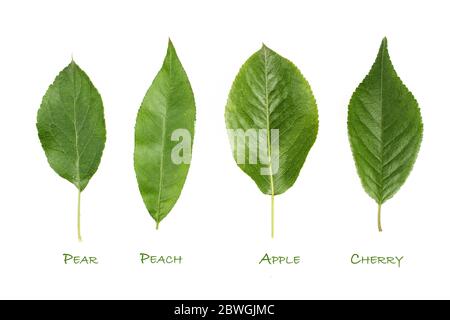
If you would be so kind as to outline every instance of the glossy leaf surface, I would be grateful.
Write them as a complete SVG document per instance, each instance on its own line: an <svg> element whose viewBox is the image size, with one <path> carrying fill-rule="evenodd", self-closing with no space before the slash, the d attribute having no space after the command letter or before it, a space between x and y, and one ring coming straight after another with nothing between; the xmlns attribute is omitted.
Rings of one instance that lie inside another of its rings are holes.
<svg viewBox="0 0 450 320"><path fill-rule="evenodd" d="M134 163L136 175L141 195L150 214L156 222L158 227L160 222L168 215L180 196L189 169L191 157L191 150L194 134L195 112L195 105L194 96L187 76L171 42L170 41L163 65L146 94L138 113L135 129L135 142ZM180 143L186 147L182 150L178 150ZM181 159L175 159L178 155Z"/></svg>
<svg viewBox="0 0 450 320"><path fill-rule="evenodd" d="M355 91L350 102L348 112L348 132L355 163L363 186L366 191L380 206L397 192L404 183L413 167L421 144L423 128L420 111L418 104L413 95L402 82L395 71L388 52L386 38L381 45L375 61L369 73ZM379 228L381 232L381 224L379 220Z"/></svg>
<svg viewBox="0 0 450 320"><path fill-rule="evenodd" d="M272 50L263 45L261 49L252 55L241 68L232 86L226 107L225 120L236 163L256 184L263 193L271 195L272 238L274 235L274 196L283 193L291 187L296 180L310 150L316 139L318 128L318 112L314 96L308 83L295 65Z"/></svg>
<svg viewBox="0 0 450 320"><path fill-rule="evenodd" d="M106 139L106 134L103 105L101 97L87 75L73 60L66 68L62 70L44 96L38 113L37 122L38 134L49 163L56 173L72 183L82 192L99 166Z"/></svg>
<svg viewBox="0 0 450 320"><path fill-rule="evenodd" d="M230 141L233 147L233 154L240 168L253 179L261 191L266 194L281 194L291 187L297 178L310 149L315 141L318 129L318 113L316 103L311 89L308 83L294 64L267 47L263 47L249 58L241 68L232 86L226 107L225 117L227 128L232 130L241 129L250 134L256 130L258 137L266 142L262 144L258 143L257 151L249 143L250 139L245 139L245 145L239 145L236 138ZM238 148L245 148L245 161L238 161ZM267 155L268 160L278 161L277 165L273 167L273 161L261 161L261 154ZM274 141L271 135L272 130L278 130L278 141ZM252 163L251 157L259 160L256 164ZM265 168L269 168L268 174L263 174ZM271 148L272 144L278 144L278 148ZM266 133L266 138L260 135Z"/></svg>
<svg viewBox="0 0 450 320"><path fill-rule="evenodd" d="M37 117L37 126L39 138L50 165L57 174L74 184L78 190L78 238L81 242L80 217L80 196L90 180L97 170L101 159L106 140L106 133L103 104L100 95L86 74L73 60L66 68L61 71L47 91L43 98Z"/></svg>

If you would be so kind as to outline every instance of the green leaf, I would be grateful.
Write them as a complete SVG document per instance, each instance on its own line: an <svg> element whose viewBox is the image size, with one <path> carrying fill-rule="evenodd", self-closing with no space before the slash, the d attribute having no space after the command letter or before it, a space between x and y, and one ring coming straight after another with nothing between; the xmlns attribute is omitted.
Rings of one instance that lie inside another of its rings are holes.
<svg viewBox="0 0 450 320"><path fill-rule="evenodd" d="M366 191L378 204L378 227L381 232L381 205L395 194L405 182L414 165L421 144L423 128L420 111L418 104L413 95L402 82L394 69L388 53L386 37L382 42L376 59L369 73L355 91L352 96L348 111L348 134L357 170L363 186Z"/></svg>
<svg viewBox="0 0 450 320"><path fill-rule="evenodd" d="M252 55L241 68L232 86L226 107L225 118L234 157L239 167L252 178L262 192L272 196L272 238L274 233L274 216L273 203L274 195L282 194L294 184L304 163L308 153L315 141L318 129L318 113L316 103L311 89L308 83L294 64L263 45L261 49Z"/></svg>
<svg viewBox="0 0 450 320"><path fill-rule="evenodd" d="M98 169L106 139L106 134L103 105L100 95L86 74L73 60L66 68L61 71L47 91L43 98L37 117L37 127L40 140L50 165L57 174L74 184L78 190L78 237L81 242L80 223L80 194L86 187L89 181Z"/></svg>
<svg viewBox="0 0 450 320"><path fill-rule="evenodd" d="M138 113L135 128L135 142L134 163L136 175L140 191L148 211L155 221L157 229L161 221L167 216L180 196L190 165L192 144L194 135L195 113L195 105L194 96L188 78L178 57L170 39L167 52L163 65L146 94Z"/></svg>

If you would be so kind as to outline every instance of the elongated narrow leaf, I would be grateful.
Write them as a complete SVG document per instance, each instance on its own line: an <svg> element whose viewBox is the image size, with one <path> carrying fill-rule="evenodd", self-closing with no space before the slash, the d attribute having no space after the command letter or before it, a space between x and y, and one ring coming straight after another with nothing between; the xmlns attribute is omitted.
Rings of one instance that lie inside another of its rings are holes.
<svg viewBox="0 0 450 320"><path fill-rule="evenodd" d="M402 82L395 71L389 56L387 46L387 40L383 39L376 59L369 73L354 92L349 105L348 114L348 132L351 146L357 170L363 186L366 191L378 204L378 223L379 231L382 231L380 213L382 204L393 196L404 183L413 167L421 144L423 128L419 106L413 95Z"/></svg>
<svg viewBox="0 0 450 320"><path fill-rule="evenodd" d="M100 95L86 74L73 60L66 68L62 70L44 96L37 117L37 124L38 134L49 163L56 173L76 186L80 193L85 189L89 181L98 169L106 139L106 134L103 105ZM78 227L78 236L81 241L80 229ZM78 208L78 220L79 218L79 206Z"/></svg>
<svg viewBox="0 0 450 320"><path fill-rule="evenodd" d="M135 142L134 163L136 175L141 195L150 214L156 222L158 228L159 224L170 212L180 195L190 166L192 144L194 135L195 111L195 105L194 96L187 76L177 56L174 46L169 40L168 50L163 65L146 94L138 113L135 129Z"/></svg>
<svg viewBox="0 0 450 320"><path fill-rule="evenodd" d="M297 178L309 151L316 139L318 128L318 113L316 103L309 84L294 64L263 45L261 49L252 55L241 68L230 91L225 113L225 118L234 157L239 167L254 180L260 190L265 194L272 195L272 237L273 235L273 196L283 193L293 185Z"/></svg>

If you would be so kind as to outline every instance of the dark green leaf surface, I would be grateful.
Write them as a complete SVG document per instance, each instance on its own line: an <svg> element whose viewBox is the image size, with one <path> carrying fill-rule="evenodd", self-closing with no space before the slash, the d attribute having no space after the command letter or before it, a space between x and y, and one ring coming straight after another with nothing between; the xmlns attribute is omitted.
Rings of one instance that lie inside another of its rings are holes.
<svg viewBox="0 0 450 320"><path fill-rule="evenodd" d="M147 209L158 225L172 209L180 195L191 163L173 163L171 155L172 151L179 142L172 139L172 133L178 129L184 129L188 131L191 137L190 144L191 148L194 135L195 111L195 105L194 96L187 76L177 56L175 49L170 41L163 65L146 94L138 113L135 129L135 142L134 163L136 175L140 191ZM189 153L189 162L191 157Z"/></svg>
<svg viewBox="0 0 450 320"><path fill-rule="evenodd" d="M395 194L403 184L411 171L417 156L422 138L423 127L419 107L414 97L397 75L391 62L388 52L386 39L384 39L379 50L377 57L369 73L353 94L349 105L348 116L348 130L351 147L359 176L366 191L380 206Z"/></svg>
<svg viewBox="0 0 450 320"><path fill-rule="evenodd" d="M255 149L249 139L239 142L235 137L230 135L233 151L233 155L238 165L256 184L263 193L272 195L272 238L274 234L274 195L282 194L294 184L304 163L309 151L316 139L318 128L318 111L312 91L308 83L294 64L263 45L261 49L252 55L241 68L233 84L229 95L225 113L226 126L230 133L240 129L246 133L256 130L258 139L263 138L264 143ZM239 159L239 152L243 153L245 160ZM271 131L278 130L277 138ZM277 148L271 145L275 142L279 144ZM261 154L266 155L266 159L260 157Z"/></svg>
<svg viewBox="0 0 450 320"><path fill-rule="evenodd" d="M37 122L38 134L49 163L55 172L75 185L82 192L91 178L96 172L100 162L106 139L106 134L103 105L100 95L86 74L73 60L66 68L62 70L44 96L38 113Z"/></svg>
<svg viewBox="0 0 450 320"><path fill-rule="evenodd" d="M262 175L260 169L268 167L265 163L250 164L250 154L246 152L245 163L238 163L239 167L254 180L261 191L266 194L281 194L291 187L297 178L309 151L316 139L318 128L318 113L316 103L309 84L295 65L272 50L264 46L249 58L241 68L232 86L226 107L225 117L227 129L265 129L266 133L270 134L270 129L279 129L279 154L272 154L269 158L278 158L280 163L276 174ZM253 152L248 144L249 140L246 140L246 149ZM236 161L237 152L233 152ZM272 151L268 148L262 151Z"/></svg>

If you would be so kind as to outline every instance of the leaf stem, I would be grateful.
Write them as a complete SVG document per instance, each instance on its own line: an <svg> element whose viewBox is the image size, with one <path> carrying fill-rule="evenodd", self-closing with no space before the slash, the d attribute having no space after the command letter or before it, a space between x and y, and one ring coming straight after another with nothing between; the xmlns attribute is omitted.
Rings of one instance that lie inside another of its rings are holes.
<svg viewBox="0 0 450 320"><path fill-rule="evenodd" d="M275 228L274 226L275 224L274 204L274 190L272 187L271 202L271 233L272 239L274 238Z"/></svg>
<svg viewBox="0 0 450 320"><path fill-rule="evenodd" d="M81 192L79 188L78 190L78 198L77 215L77 223L78 237L78 241L80 242L82 241L81 232L81 209L80 211L81 203Z"/></svg>
<svg viewBox="0 0 450 320"><path fill-rule="evenodd" d="M157 223L156 221L156 230L160 229L159 228L159 222L160 224L159 220Z"/></svg>
<svg viewBox="0 0 450 320"><path fill-rule="evenodd" d="M378 207L378 231L381 232L382 232L381 217L381 205L379 202Z"/></svg>

